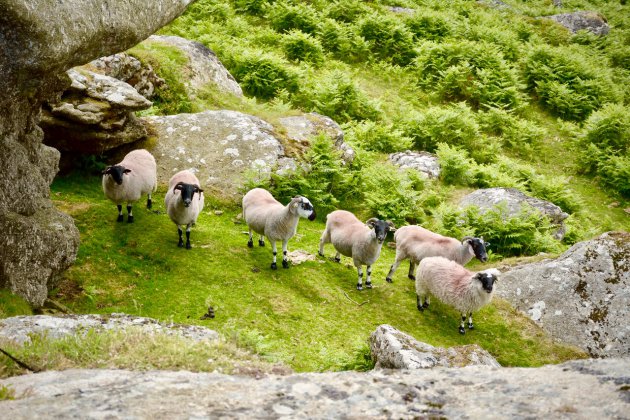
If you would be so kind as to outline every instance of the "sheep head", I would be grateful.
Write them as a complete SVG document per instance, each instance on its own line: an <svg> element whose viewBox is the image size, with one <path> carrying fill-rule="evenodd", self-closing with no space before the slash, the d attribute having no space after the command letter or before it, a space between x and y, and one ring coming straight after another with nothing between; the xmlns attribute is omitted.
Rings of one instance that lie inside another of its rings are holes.
<svg viewBox="0 0 630 420"><path fill-rule="evenodd" d="M316 213L310 201L305 197L301 196L297 196L292 199L290 204L290 208L294 211L296 211L299 216L304 218L308 218L309 221L313 221L316 217Z"/></svg>
<svg viewBox="0 0 630 420"><path fill-rule="evenodd" d="M178 182L174 187L174 191L180 191L181 199L185 207L189 207L191 203L195 193L198 193L199 201L201 198L201 193L204 191L198 185L194 184L190 184L182 182Z"/></svg>
<svg viewBox="0 0 630 420"><path fill-rule="evenodd" d="M391 221L387 221L381 220L377 218L371 218L365 222L369 228L374 230L374 234L376 239L379 243L383 243L386 237L388 232L392 231L392 232L396 230L395 226Z"/></svg>
<svg viewBox="0 0 630 420"><path fill-rule="evenodd" d="M101 173L104 175L110 175L116 184L122 185L123 181L123 175L131 172L131 169L128 169L123 166L119 165L113 165L108 167Z"/></svg>

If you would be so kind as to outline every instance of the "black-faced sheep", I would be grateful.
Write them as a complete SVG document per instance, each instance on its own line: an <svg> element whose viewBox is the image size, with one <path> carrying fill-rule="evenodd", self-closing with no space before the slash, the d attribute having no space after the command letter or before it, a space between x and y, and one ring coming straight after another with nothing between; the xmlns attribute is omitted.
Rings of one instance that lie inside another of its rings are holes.
<svg viewBox="0 0 630 420"><path fill-rule="evenodd" d="M204 198L203 191L199 185L199 181L193 173L187 170L183 170L173 175L169 181L169 188L165 197L165 208L170 218L177 226L179 238L178 246L183 248L182 230L181 226L186 226L186 249L191 249L190 236L190 232L204 206ZM197 198L193 197L197 192Z"/></svg>
<svg viewBox="0 0 630 420"><path fill-rule="evenodd" d="M443 302L456 308L461 314L461 323L458 332L465 334L464 326L467 313L469 317L468 329L473 329L472 313L490 302L493 296L494 284L498 279L500 272L493 268L478 272L471 272L456 262L442 257L429 257L422 260L419 265L418 276L415 284L417 297L417 309L422 311L429 306L429 293Z"/></svg>
<svg viewBox="0 0 630 420"><path fill-rule="evenodd" d="M419 226L412 225L399 228L395 234L396 248L396 254L395 261L392 265L386 279L386 281L391 283L394 273L402 261L408 258L410 262L408 278L415 281L415 271L419 262L426 257L441 256L457 262L462 265L467 264L474 256L484 263L488 258L486 250L487 243L481 238L465 237L460 241L454 238L446 237L423 228Z"/></svg>
<svg viewBox="0 0 630 420"><path fill-rule="evenodd" d="M102 186L105 196L117 205L118 213L117 222L123 222L122 203L127 203L128 222L132 223L134 219L132 212L132 204L140 199L143 194L147 194L147 208L152 208L151 194L157 187L157 178L156 163L154 158L147 150L139 149L128 153L121 162L116 165L109 166L103 171Z"/></svg>
<svg viewBox="0 0 630 420"><path fill-rule="evenodd" d="M271 269L277 269L276 258L277 254L276 241L282 241L282 247L283 257L282 262L283 268L288 268L287 248L288 240L296 234L299 217L308 218L311 222L316 216L315 211L311 203L306 197L296 196L285 206L280 203L266 190L259 188L255 188L246 193L242 201L243 217L249 228L249 234L248 247L253 247L253 231L260 235L259 245L264 247L264 236L268 238L272 246L273 257Z"/></svg>
<svg viewBox="0 0 630 420"><path fill-rule="evenodd" d="M324 256L324 244L332 243L337 252L334 260L340 262L340 254L351 257L358 272L357 290L363 290L362 282L363 274L361 265L367 265L366 288L372 288L371 277L371 267L378 258L384 241L388 232L397 230L391 221L385 221L373 218L363 223L350 212L342 210L337 210L327 215L326 227L321 237L319 245L319 255Z"/></svg>

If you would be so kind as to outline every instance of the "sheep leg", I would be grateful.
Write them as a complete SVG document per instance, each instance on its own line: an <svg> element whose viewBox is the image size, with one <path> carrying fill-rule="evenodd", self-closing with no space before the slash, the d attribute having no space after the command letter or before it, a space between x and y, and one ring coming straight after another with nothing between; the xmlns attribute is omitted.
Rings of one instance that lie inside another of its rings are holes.
<svg viewBox="0 0 630 420"><path fill-rule="evenodd" d="M127 203L127 207L126 205L128 215L127 222L129 223L133 223L134 220L132 212L132 205L128 204Z"/></svg>
<svg viewBox="0 0 630 420"><path fill-rule="evenodd" d="M178 243L178 247L184 247L184 243L182 237L183 232L180 226L178 224L177 226L179 239Z"/></svg>
<svg viewBox="0 0 630 420"><path fill-rule="evenodd" d="M468 329L474 329L472 314L472 312L470 312L469 315Z"/></svg>
<svg viewBox="0 0 630 420"><path fill-rule="evenodd" d="M334 258L334 261L338 263L340 263L341 259L341 254L338 252L337 252Z"/></svg>
<svg viewBox="0 0 630 420"><path fill-rule="evenodd" d="M152 208L152 204L151 193L149 193L147 199L147 209L151 209Z"/></svg>
<svg viewBox="0 0 630 420"><path fill-rule="evenodd" d="M272 271L277 269L276 258L277 254L276 241L274 240L270 240L272 247L273 258L271 266Z"/></svg>
<svg viewBox="0 0 630 420"><path fill-rule="evenodd" d="M410 280L414 281L416 280L415 273L417 266L417 264L410 260L410 264L409 268L408 277Z"/></svg>
<svg viewBox="0 0 630 420"><path fill-rule="evenodd" d="M324 246L325 244L330 242L330 238L328 234L328 230L325 230L322 235L320 239L319 246L318 254L323 257L324 257Z"/></svg>
<svg viewBox="0 0 630 420"><path fill-rule="evenodd" d="M357 290L362 291L363 289L362 280L363 276L363 272L361 267L359 264L357 267L358 273L358 277Z"/></svg>
<svg viewBox="0 0 630 420"><path fill-rule="evenodd" d="M251 228L249 230L249 239L247 245L249 248L253 248L253 236Z"/></svg>
<svg viewBox="0 0 630 420"><path fill-rule="evenodd" d="M424 311L424 307L422 303L421 303L422 301L419 295L417 295L417 309L422 312Z"/></svg>
<svg viewBox="0 0 630 420"><path fill-rule="evenodd" d="M372 289L371 276L371 265L368 265L367 268L366 273L367 271L366 282L366 288L371 289Z"/></svg>
<svg viewBox="0 0 630 420"><path fill-rule="evenodd" d="M118 215L117 222L122 222L124 221L124 217L122 211L122 205L118 204L117 207L118 211Z"/></svg>
<svg viewBox="0 0 630 420"><path fill-rule="evenodd" d="M461 334L465 334L465 329L464 327L466 319L466 315L467 314L463 313L461 315L461 322L459 328L459 333Z"/></svg>
<svg viewBox="0 0 630 420"><path fill-rule="evenodd" d="M394 274L401 262L397 258L394 263L395 264L392 264L388 273L386 277L386 281L390 283L394 282L392 278Z"/></svg>
<svg viewBox="0 0 630 420"><path fill-rule="evenodd" d="M187 225L186 232L186 249L191 249L190 235L192 223L191 223Z"/></svg>
<svg viewBox="0 0 630 420"><path fill-rule="evenodd" d="M259 242L258 240L259 246L263 247L265 246L264 235L260 235Z"/></svg>
<svg viewBox="0 0 630 420"><path fill-rule="evenodd" d="M282 248L283 252L283 256L282 265L284 269L289 268L289 264L287 254L287 249L288 239L284 240L283 241Z"/></svg>

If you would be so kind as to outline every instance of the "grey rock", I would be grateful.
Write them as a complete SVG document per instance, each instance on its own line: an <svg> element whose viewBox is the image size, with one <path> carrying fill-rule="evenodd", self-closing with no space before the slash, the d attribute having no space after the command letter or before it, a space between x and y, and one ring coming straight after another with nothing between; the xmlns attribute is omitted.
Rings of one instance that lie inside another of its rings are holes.
<svg viewBox="0 0 630 420"><path fill-rule="evenodd" d="M427 418L627 418L630 408L630 359L601 359L597 360L583 360L537 368L511 368L489 369L485 366L408 370L376 370L368 373L352 372L305 373L283 376L269 375L261 378L181 371L73 370L44 372L0 380L0 385L12 390L17 399L0 401L0 410L4 417L16 420L38 418L170 418L178 419L203 418L300 418L319 419L342 418L396 419Z"/></svg>
<svg viewBox="0 0 630 420"><path fill-rule="evenodd" d="M389 9L391 12L401 14L406 14L411 15L415 13L415 9L402 7L396 6L390 6Z"/></svg>
<svg viewBox="0 0 630 420"><path fill-rule="evenodd" d="M553 20L566 28L573 33L575 33L581 30L585 30L599 36L604 36L608 34L610 30L610 27L605 18L600 13L593 11L576 11L576 12L546 16L544 18Z"/></svg>
<svg viewBox="0 0 630 420"><path fill-rule="evenodd" d="M418 171L424 178L438 178L441 171L437 156L434 155L428 152L420 152L407 151L403 152L399 152L388 155L390 162L402 169L412 169Z"/></svg>
<svg viewBox="0 0 630 420"><path fill-rule="evenodd" d="M10 340L19 344L31 343L31 335L40 335L55 339L86 332L90 330L100 331L109 330L121 330L129 327L138 328L149 334L160 333L168 335L176 335L196 341L211 341L218 340L218 333L205 327L161 322L151 318L132 316L120 313L114 313L110 315L73 315L51 316L46 315L28 316L20 316L0 319L0 339Z"/></svg>
<svg viewBox="0 0 630 420"><path fill-rule="evenodd" d="M314 112L302 115L280 118L279 123L285 131L291 146L302 152L306 151L310 144L310 139L318 135L323 134L332 139L336 148L341 151L341 159L347 164L351 164L355 156L355 152L344 140L344 134L342 129L335 121L328 117Z"/></svg>
<svg viewBox="0 0 630 420"><path fill-rule="evenodd" d="M178 170L191 169L199 179L204 189L208 188L216 194L229 198L237 198L243 192L239 190L245 179L245 172L249 170L256 172L262 178L268 178L279 159L284 156L284 149L281 143L273 134L273 127L268 123L256 117L238 112L222 110L223 111L207 111L195 114L183 114L171 116L142 118L156 138L155 146L148 148L157 160L159 182L166 183Z"/></svg>
<svg viewBox="0 0 630 420"><path fill-rule="evenodd" d="M495 9L505 11L510 11L515 9L510 5L503 2L499 0L478 0L477 3L489 6Z"/></svg>
<svg viewBox="0 0 630 420"><path fill-rule="evenodd" d="M389 325L384 324L379 326L370 336L369 343L372 356L376 368L405 369L425 369L437 367L459 367L475 365L482 365L490 367L501 367L493 356L476 344L445 348L437 348L426 343L421 342Z"/></svg>
<svg viewBox="0 0 630 420"><path fill-rule="evenodd" d="M518 309L526 313L554 338L581 348L594 357L630 357L630 327L628 320L630 312L630 232L608 232L595 239L576 244L558 258L517 267L503 274L501 287L497 291L498 295L509 301Z"/></svg>
<svg viewBox="0 0 630 420"><path fill-rule="evenodd" d="M49 198L49 186L58 170L59 152L42 144L43 132L39 126L41 103L53 100L71 84L64 71L98 57L114 53L131 47L182 13L190 2L189 0L157 0L149 3L139 0L112 0L104 3L96 0L65 0L59 3L47 0L2 0L0 7L0 104L0 165L2 172L0 179L0 229L8 234L0 235L0 287L9 288L23 296L33 305L40 305L42 290L54 285L59 276L75 259L79 235L70 218L54 209Z"/></svg>
<svg viewBox="0 0 630 420"><path fill-rule="evenodd" d="M44 131L44 143L63 152L95 154L99 154L122 145L135 142L146 137L147 131L132 112L150 108L153 104L129 84L118 79L81 68L74 68L67 72L72 82L60 99L44 104L40 125Z"/></svg>
<svg viewBox="0 0 630 420"><path fill-rule="evenodd" d="M505 217L515 217L524 208L531 207L540 214L548 217L551 222L559 227L554 236L556 239L560 240L564 237L565 229L563 222L568 216L561 208L550 202L529 196L514 188L489 188L477 190L472 193L465 196L460 202L460 207L475 206L479 208L482 213L492 210L496 210L500 206L505 206L506 210Z"/></svg>
<svg viewBox="0 0 630 420"><path fill-rule="evenodd" d="M189 85L189 93L193 96L201 89L210 83L215 85L221 91L242 97L243 93L241 87L220 61L214 52L199 42L189 40L175 36L166 36L152 35L146 42L157 42L169 45L178 48L188 57L190 74Z"/></svg>
<svg viewBox="0 0 630 420"><path fill-rule="evenodd" d="M165 81L157 75L149 64L144 64L134 57L126 53L119 53L108 56L102 57L92 61L85 67L103 75L109 76L127 83L145 98L150 99L154 93L156 88L165 86Z"/></svg>

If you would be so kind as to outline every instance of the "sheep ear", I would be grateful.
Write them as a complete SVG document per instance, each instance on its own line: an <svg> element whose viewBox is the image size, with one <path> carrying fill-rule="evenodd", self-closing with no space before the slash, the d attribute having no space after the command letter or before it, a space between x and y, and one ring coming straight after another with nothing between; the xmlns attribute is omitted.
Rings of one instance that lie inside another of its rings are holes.
<svg viewBox="0 0 630 420"><path fill-rule="evenodd" d="M366 221L366 225L371 228L374 228L375 224L378 220L377 218L370 218L370 219Z"/></svg>
<svg viewBox="0 0 630 420"><path fill-rule="evenodd" d="M181 182L177 184L176 184L174 188L174 190L180 190L181 192L182 188L182 184Z"/></svg>
<svg viewBox="0 0 630 420"><path fill-rule="evenodd" d="M105 168L102 172L103 175L108 174L112 173L111 172L111 168L113 167L109 166Z"/></svg>
<svg viewBox="0 0 630 420"><path fill-rule="evenodd" d="M124 169L125 170L122 172L126 174L131 172L131 169Z"/></svg>
<svg viewBox="0 0 630 420"><path fill-rule="evenodd" d="M395 227L394 223L388 220L385 222L387 223L389 227L389 231L391 232L395 232L396 231L396 227Z"/></svg>

